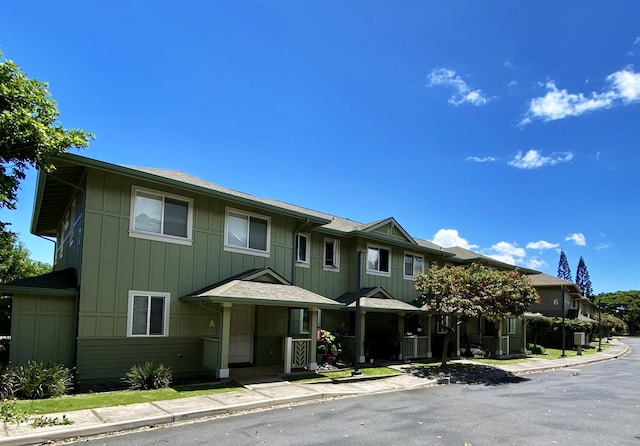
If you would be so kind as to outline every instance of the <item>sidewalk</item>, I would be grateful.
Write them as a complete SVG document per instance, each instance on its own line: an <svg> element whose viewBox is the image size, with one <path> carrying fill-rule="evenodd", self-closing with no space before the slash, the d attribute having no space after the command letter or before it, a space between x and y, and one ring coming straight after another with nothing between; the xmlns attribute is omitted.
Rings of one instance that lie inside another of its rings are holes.
<svg viewBox="0 0 640 446"><path fill-rule="evenodd" d="M35 428L26 423L19 425L3 423L0 433L0 445L27 445L134 429L146 426L158 425L221 415L261 408L268 408L293 403L412 389L438 385L439 379L428 379L406 374L385 376L377 379L365 378L348 378L333 381L295 383L282 380L255 384L245 384L243 390L234 392L172 400L74 411L47 415L60 418L64 415L73 421L72 425ZM514 375L519 375L581 365L618 358L629 350L626 344L613 339L604 352L555 360L533 360L521 363L491 366ZM468 363L473 361L459 360Z"/></svg>

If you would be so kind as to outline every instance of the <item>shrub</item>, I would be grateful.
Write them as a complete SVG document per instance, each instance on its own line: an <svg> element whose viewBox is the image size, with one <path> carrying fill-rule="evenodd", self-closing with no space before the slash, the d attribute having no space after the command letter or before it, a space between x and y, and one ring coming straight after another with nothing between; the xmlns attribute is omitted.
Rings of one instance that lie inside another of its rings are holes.
<svg viewBox="0 0 640 446"><path fill-rule="evenodd" d="M63 365L58 363L42 363L30 361L27 365L18 367L13 369L17 386L14 393L17 398L28 399L42 399L60 396L66 394L68 390L72 388L72 375L70 370Z"/></svg>
<svg viewBox="0 0 640 446"><path fill-rule="evenodd" d="M0 366L0 401L11 399L16 391L17 385L15 374L14 370L9 367Z"/></svg>
<svg viewBox="0 0 640 446"><path fill-rule="evenodd" d="M153 362L146 362L143 366L135 365L125 374L124 381L128 383L131 389L143 390L166 388L171 384L172 378L172 372L170 368L161 364L156 364Z"/></svg>
<svg viewBox="0 0 640 446"><path fill-rule="evenodd" d="M531 351L532 354L545 354L546 352L545 348L543 346L535 344L528 344L527 347L528 350Z"/></svg>

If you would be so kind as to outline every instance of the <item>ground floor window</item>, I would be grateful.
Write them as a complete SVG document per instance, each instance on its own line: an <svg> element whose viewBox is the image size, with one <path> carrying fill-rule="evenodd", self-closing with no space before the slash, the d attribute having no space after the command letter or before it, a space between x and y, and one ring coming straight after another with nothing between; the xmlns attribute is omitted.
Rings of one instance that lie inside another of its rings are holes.
<svg viewBox="0 0 640 446"><path fill-rule="evenodd" d="M507 320L507 334L516 334L517 332L517 325L518 319L514 317L509 317Z"/></svg>
<svg viewBox="0 0 640 446"><path fill-rule="evenodd" d="M127 336L131 337L140 336L168 336L168 329L170 293L141 291L129 290L128 305Z"/></svg>

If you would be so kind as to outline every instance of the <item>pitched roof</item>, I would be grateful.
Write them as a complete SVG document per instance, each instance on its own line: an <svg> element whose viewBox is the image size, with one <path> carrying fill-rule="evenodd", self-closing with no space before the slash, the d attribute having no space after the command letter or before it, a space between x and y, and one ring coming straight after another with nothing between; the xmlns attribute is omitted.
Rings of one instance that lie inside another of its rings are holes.
<svg viewBox="0 0 640 446"><path fill-rule="evenodd" d="M581 290L575 283L556 277L547 274L541 273L529 275L529 277L534 287L559 287L563 286L568 288L575 294L581 294Z"/></svg>
<svg viewBox="0 0 640 446"><path fill-rule="evenodd" d="M393 298L383 287L368 287L360 289L360 307L365 310L370 311L395 312L416 312L420 310L412 305L403 301ZM350 309L356 308L357 293L355 291L346 293L337 298L338 301L346 305Z"/></svg>
<svg viewBox="0 0 640 446"><path fill-rule="evenodd" d="M180 300L188 302L242 303L298 307L336 308L343 305L331 299L293 285L288 282L269 268L250 270L217 283L180 298Z"/></svg>
<svg viewBox="0 0 640 446"><path fill-rule="evenodd" d="M467 264L475 262L485 263L496 267L510 269L518 269L521 273L529 275L532 274L538 274L539 271L514 265L500 261L492 257L469 250L459 246L443 248L455 256L451 261L457 261L460 263Z"/></svg>
<svg viewBox="0 0 640 446"><path fill-rule="evenodd" d="M4 295L23 294L55 295L60 296L65 295L70 296L74 296L78 294L77 286L78 284L75 269L69 268L37 276L17 280L4 284L0 284L0 293Z"/></svg>

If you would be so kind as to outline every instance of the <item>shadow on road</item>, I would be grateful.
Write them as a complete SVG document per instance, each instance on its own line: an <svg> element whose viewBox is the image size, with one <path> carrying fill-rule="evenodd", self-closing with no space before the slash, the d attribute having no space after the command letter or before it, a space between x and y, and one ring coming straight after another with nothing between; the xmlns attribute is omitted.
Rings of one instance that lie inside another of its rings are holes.
<svg viewBox="0 0 640 446"><path fill-rule="evenodd" d="M445 367L423 366L416 366L405 369L405 372L421 378L434 379L440 383L473 384L496 385L511 384L529 381L528 378L521 377L500 369L485 365L469 364L453 364Z"/></svg>

